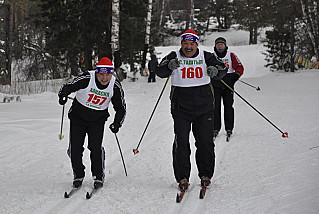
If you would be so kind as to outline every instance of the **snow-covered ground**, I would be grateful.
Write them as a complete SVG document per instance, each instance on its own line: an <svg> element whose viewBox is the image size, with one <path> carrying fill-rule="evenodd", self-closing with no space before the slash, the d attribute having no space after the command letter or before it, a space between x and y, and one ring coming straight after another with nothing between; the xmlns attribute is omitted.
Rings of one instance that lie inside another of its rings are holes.
<svg viewBox="0 0 319 214"><path fill-rule="evenodd" d="M289 139L281 138L281 133L270 124L237 96L235 96L235 125L234 134L230 142L225 142L225 134L221 132L216 141L216 168L211 186L204 200L199 199L199 180L194 159L194 140L191 134L191 142L193 150L192 159L191 187L181 204L176 204L175 199L178 188L173 176L171 150L173 139L173 122L170 114L169 85L166 89L140 146L140 154L134 155L132 151L137 145L165 81L158 78L156 83L147 83L146 77L139 77L137 82L123 81L127 105L127 115L126 120L118 135L129 176L125 175L118 147L114 136L107 128L113 118L108 120L105 131L104 144L106 152L106 177L105 186L90 200L85 199L85 195L92 185L90 169L89 153L86 148L83 159L87 169L83 188L71 198L63 199L64 191L71 189L72 177L70 162L67 156L69 121L65 114L63 131L64 139L59 141L62 108L58 103L57 94L50 92L21 97L23 102L0 103L0 146L0 213L42 214L47 213L80 213L137 214L218 213L223 214L236 213L298 213L319 214L319 116L318 112L319 100L319 70L305 70L294 73L270 72L264 65L264 57L261 53L264 49L263 45L245 46L233 46L229 48L238 54L246 69L242 80L262 88L258 91L240 82L236 83L236 91L282 130L289 133ZM177 47L157 47L160 58ZM213 50L208 44L199 47L209 50ZM68 101L67 108L72 104Z"/></svg>

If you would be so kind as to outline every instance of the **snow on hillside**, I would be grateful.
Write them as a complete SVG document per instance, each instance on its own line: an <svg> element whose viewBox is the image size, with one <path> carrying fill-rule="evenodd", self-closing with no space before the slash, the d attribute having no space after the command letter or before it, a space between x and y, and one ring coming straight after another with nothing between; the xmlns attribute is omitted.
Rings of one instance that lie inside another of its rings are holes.
<svg viewBox="0 0 319 214"><path fill-rule="evenodd" d="M72 177L70 162L67 156L69 121L65 113L63 130L64 140L57 140L60 129L62 107L58 103L57 95L51 92L22 96L22 102L0 103L0 134L1 138L0 163L0 213L42 214L47 213L76 213L143 214L156 213L161 214L174 213L217 213L221 214L242 213L305 213L312 214L319 213L319 123L318 107L319 103L319 70L302 70L294 73L270 72L264 65L263 46L258 44L254 46L229 46L239 56L245 67L245 74L241 79L261 88L260 92L240 82L236 83L236 91L282 130L289 133L289 139L282 138L280 132L271 125L237 96L235 96L235 124L234 135L230 142L225 142L225 135L221 132L216 141L216 168L211 186L204 200L199 199L199 180L194 159L194 140L191 134L192 158L191 188L180 205L175 203L177 185L173 177L171 150L173 139L173 122L170 115L169 86L167 87L141 144L139 154L133 155L132 149L136 147L165 81L158 78L156 83L147 83L146 77L140 77L137 82L123 81L127 105L127 115L126 120L118 135L129 176L125 176L123 167L115 137L107 128L112 121L113 117L107 121L104 139L104 145L106 152L106 177L105 186L89 200L85 200L85 195L92 185L90 170L89 152L86 148L83 159L87 169L83 188L71 198L63 199L64 191L71 189ZM179 47L156 47L160 58ZM207 50L212 50L212 46L199 46ZM66 106L71 107L69 101Z"/></svg>

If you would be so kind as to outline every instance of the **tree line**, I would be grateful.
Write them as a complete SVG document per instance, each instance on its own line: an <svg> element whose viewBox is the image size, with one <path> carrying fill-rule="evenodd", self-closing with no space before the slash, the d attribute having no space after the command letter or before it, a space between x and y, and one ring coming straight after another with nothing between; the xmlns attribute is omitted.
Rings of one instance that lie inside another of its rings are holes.
<svg viewBox="0 0 319 214"><path fill-rule="evenodd" d="M319 29L318 6L319 0L270 0L266 1L254 0L235 0L231 1L219 0L112 0L0 0L0 84L11 84L11 79L17 78L13 71L19 70L19 77L27 80L52 79L75 76L84 71L93 68L97 59L106 56L114 60L116 69L120 72L120 65L124 63L129 65L131 71L137 71L144 68L146 53L154 51L154 46L163 45L167 36L178 35L184 30L191 28L202 34L209 31L210 18L215 17L218 23L218 28L213 30L223 31L229 29L232 24L239 24L244 29L250 31L249 44L256 44L260 28L267 28L267 38L265 42L267 49L266 58L269 66L275 69L282 69L282 59L287 59L285 67L292 71L296 69L294 59L296 55L308 58L315 57L319 60ZM179 28L170 28L168 23L178 24Z"/></svg>

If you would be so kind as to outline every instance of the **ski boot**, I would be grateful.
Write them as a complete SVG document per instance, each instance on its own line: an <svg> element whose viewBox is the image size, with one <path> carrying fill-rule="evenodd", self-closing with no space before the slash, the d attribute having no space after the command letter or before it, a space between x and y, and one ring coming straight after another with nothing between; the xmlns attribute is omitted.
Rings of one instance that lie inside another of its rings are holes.
<svg viewBox="0 0 319 214"><path fill-rule="evenodd" d="M210 185L211 181L210 178L206 177L207 176L202 176L201 179L201 185L202 187L206 187Z"/></svg>
<svg viewBox="0 0 319 214"><path fill-rule="evenodd" d="M227 137L226 138L227 143L229 141L232 134L232 130L227 130L226 133Z"/></svg>
<svg viewBox="0 0 319 214"><path fill-rule="evenodd" d="M211 182L209 177L203 176L201 178L201 188L199 198L202 199L205 197L207 188L210 184Z"/></svg>
<svg viewBox="0 0 319 214"><path fill-rule="evenodd" d="M179 186L178 184L180 190L182 191L186 191L188 189L189 185L188 179L185 178L183 179L179 182Z"/></svg>
<svg viewBox="0 0 319 214"><path fill-rule="evenodd" d="M94 189L98 189L103 187L103 179L100 177L96 176L94 179Z"/></svg>
<svg viewBox="0 0 319 214"><path fill-rule="evenodd" d="M83 180L85 178L75 178L73 181L73 186L74 188L78 188L82 186Z"/></svg>

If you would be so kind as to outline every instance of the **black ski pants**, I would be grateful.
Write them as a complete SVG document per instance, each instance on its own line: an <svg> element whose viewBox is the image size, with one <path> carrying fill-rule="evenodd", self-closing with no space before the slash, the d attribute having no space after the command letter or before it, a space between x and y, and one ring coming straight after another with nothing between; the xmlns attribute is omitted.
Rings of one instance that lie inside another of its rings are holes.
<svg viewBox="0 0 319 214"><path fill-rule="evenodd" d="M233 106L234 100L234 95L232 91L230 89L226 88L222 88L214 87L215 104L214 115L214 130L218 132L220 131L221 127L221 100L223 100L224 110L224 119L225 131L230 130L232 131L234 127L234 110Z"/></svg>
<svg viewBox="0 0 319 214"><path fill-rule="evenodd" d="M178 115L173 115L174 123L174 127L175 137L173 145L173 164L174 174L177 182L185 178L189 180L191 168L191 163L190 158L191 152L189 139L191 128L193 133L195 140L196 151L195 156L198 173L199 177L205 176L210 178L213 176L215 164L215 157L213 137L213 121L212 112L199 116L195 116L191 118Z"/></svg>
<svg viewBox="0 0 319 214"><path fill-rule="evenodd" d="M155 80L156 76L156 75L154 71L150 71L148 79L148 82L156 82L156 78Z"/></svg>
<svg viewBox="0 0 319 214"><path fill-rule="evenodd" d="M74 175L74 178L83 178L85 175L85 166L83 165L82 158L84 150L84 145L86 133L88 136L88 148L90 151L91 168L92 176L96 176L97 179L104 181L104 169L105 153L104 149L102 145L104 130L104 122L100 123L90 122L82 122L70 120L70 130L69 147L67 152L71 160L72 167Z"/></svg>

